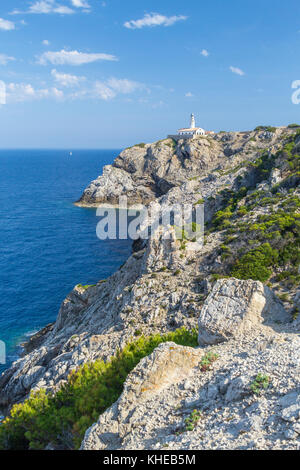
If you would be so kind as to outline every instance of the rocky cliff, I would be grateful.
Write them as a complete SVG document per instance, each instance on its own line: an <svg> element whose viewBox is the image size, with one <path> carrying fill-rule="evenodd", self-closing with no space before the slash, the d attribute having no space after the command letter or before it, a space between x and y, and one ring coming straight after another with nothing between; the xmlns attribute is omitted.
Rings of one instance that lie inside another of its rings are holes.
<svg viewBox="0 0 300 470"><path fill-rule="evenodd" d="M188 330L198 328L199 349L192 349L166 343L144 358L128 375L120 398L101 415L98 422L88 430L82 445L83 449L182 448L294 448L299 444L299 280L299 160L300 134L295 128L259 129L251 132L219 134L176 143L169 139L149 145L140 144L121 153L112 166L105 167L103 174L85 190L78 205L94 205L100 203L117 204L119 195L128 195L130 204L159 202L161 209L175 203L204 204L206 225L204 247L188 250L188 243L177 239L175 230L170 226L171 238L166 240L162 235L135 243L133 254L121 268L109 278L92 287L77 285L62 304L55 324L46 328L31 340L25 356L17 361L0 378L0 406L8 408L14 403L25 400L32 391L43 390L54 396L83 365L102 359L107 361L130 343L143 335L162 334L184 327ZM70 447L60 436L59 444L49 441L49 447Z"/></svg>
<svg viewBox="0 0 300 470"><path fill-rule="evenodd" d="M115 160L113 165L105 166L102 174L87 187L79 200L76 204L82 206L94 206L102 203L117 204L120 195L127 195L129 204L142 203L146 204L168 192L173 187L178 187L192 178L203 177L214 171L224 171L231 168L232 164L237 165L244 161L254 159L258 152L265 149L276 151L284 135L293 131L285 128L279 128L272 132L262 129L250 132L230 133L221 133L214 136L201 136L192 140L178 140L166 139L150 144L140 144L124 150Z"/></svg>

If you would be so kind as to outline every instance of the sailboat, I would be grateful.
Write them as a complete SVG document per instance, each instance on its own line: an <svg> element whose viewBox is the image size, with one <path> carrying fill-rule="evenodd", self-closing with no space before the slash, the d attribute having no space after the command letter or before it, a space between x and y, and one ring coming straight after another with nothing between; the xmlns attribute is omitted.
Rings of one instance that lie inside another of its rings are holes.
<svg viewBox="0 0 300 470"><path fill-rule="evenodd" d="M71 152L69 152L69 156L72 156L74 154Z"/></svg>

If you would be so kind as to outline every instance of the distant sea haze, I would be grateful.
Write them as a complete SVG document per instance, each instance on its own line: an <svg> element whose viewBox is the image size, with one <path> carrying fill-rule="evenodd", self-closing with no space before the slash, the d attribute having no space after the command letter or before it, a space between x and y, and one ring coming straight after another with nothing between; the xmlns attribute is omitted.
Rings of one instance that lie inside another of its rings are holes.
<svg viewBox="0 0 300 470"><path fill-rule="evenodd" d="M128 240L117 240L99 241L96 235L96 226L99 219L96 215L96 210L80 208L73 205L89 182L100 174L104 165L112 163L120 150L73 150L71 156L67 150L2 150L0 154L0 183L1 205L0 232L1 253L0 260L0 339L6 343L8 356L7 364L0 367L0 372L18 357L19 350L18 345L31 334L51 322L55 321L61 302L77 283L92 284L111 275L129 256L132 243Z"/></svg>

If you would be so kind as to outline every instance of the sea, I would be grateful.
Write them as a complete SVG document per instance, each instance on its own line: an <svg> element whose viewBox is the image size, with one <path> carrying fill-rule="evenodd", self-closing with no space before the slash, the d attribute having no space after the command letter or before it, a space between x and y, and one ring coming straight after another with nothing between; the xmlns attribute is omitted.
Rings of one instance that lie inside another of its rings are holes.
<svg viewBox="0 0 300 470"><path fill-rule="evenodd" d="M0 150L0 157L0 311L0 346L6 345L6 363L0 366L0 373L19 357L22 350L21 345L29 336L56 319L61 302L76 284L92 284L111 275L128 257L131 251L131 242L127 240L98 240L96 233L96 227L99 220L95 209L79 208L73 204L80 196L85 187L100 174L104 165L110 164L119 153L119 149L113 150L72 150L72 156L69 150Z"/></svg>

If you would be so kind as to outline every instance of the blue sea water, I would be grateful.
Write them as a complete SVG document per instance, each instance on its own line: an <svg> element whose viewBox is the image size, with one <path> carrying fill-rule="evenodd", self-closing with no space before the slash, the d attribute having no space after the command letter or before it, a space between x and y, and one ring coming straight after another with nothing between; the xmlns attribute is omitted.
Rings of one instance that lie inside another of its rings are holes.
<svg viewBox="0 0 300 470"><path fill-rule="evenodd" d="M94 209L79 208L73 205L89 182L100 174L103 166L112 162L119 150L76 150L71 157L66 150L0 150L0 241L1 245L0 266L0 339L7 344L7 362L5 366L0 366L0 372L18 356L18 346L24 338L56 319L61 302L77 283L92 284L112 274L129 256L132 244L126 240L100 241L96 235L96 225L99 220Z"/></svg>

